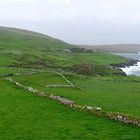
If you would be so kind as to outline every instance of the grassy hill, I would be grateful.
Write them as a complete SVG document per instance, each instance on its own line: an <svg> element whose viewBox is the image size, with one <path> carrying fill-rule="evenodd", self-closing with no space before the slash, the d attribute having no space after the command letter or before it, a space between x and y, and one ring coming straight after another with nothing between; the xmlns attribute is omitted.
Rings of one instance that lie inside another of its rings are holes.
<svg viewBox="0 0 140 140"><path fill-rule="evenodd" d="M111 140L139 140L140 138L139 128L131 124L127 124L111 120L104 116L105 114L120 113L135 119L140 119L140 107L139 103L140 97L140 89L139 85L140 81L140 77L129 77L123 76L121 71L111 66L111 64L126 63L128 60L122 57L102 52L98 52L86 51L82 49L78 51L72 51L75 46L68 44L64 42L39 33L14 28L0 27L0 105L0 139L4 140L15 139L51 139L49 140L58 139L86 139L88 140L93 139L102 140L100 139ZM59 97L69 99L83 108L79 109L71 108L66 105L61 104L45 96L41 96L42 92ZM99 111L92 113L82 109L86 106L84 105L96 108L101 108L102 115L98 116ZM5 78L11 78L16 81L16 84L8 82ZM31 94L33 89L39 90L40 95L36 94ZM30 91L25 88L23 88L19 85L24 85L24 87L28 87Z"/></svg>
<svg viewBox="0 0 140 140"><path fill-rule="evenodd" d="M91 64L104 65L108 65L114 63L121 63L126 62L126 59L125 59L121 57L109 54L102 53L98 53L94 52L95 53L77 52L69 53L64 50L67 49L73 48L76 46L73 46L57 39L38 33L25 30L4 27L0 27L0 59L1 61L0 66L12 66L29 67L33 67L38 68L43 67L53 67L62 68L71 67L75 64Z"/></svg>
<svg viewBox="0 0 140 140"><path fill-rule="evenodd" d="M23 60L30 59L38 59L39 62L41 55L41 54L39 53L44 52L43 56L44 55L49 51L53 51L56 49L62 49L67 48L72 46L64 42L50 37L46 35L41 34L34 32L14 28L0 27L0 59L2 60L0 65L10 65L14 63L21 63L21 61L24 56L25 59ZM30 60L29 61L30 63Z"/></svg>
<svg viewBox="0 0 140 140"><path fill-rule="evenodd" d="M5 48L5 47L9 49L17 49L19 48L24 50L37 49L42 50L46 49L45 50L49 48L54 49L61 48L65 48L70 47L70 45L60 40L50 37L46 35L31 31L20 29L4 27L0 27L0 41L1 39L0 46L1 46L0 48Z"/></svg>

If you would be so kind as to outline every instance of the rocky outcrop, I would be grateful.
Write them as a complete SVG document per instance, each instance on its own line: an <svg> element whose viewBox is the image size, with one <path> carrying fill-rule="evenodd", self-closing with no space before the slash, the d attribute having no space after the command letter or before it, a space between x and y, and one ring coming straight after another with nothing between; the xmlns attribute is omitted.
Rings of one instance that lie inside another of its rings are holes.
<svg viewBox="0 0 140 140"><path fill-rule="evenodd" d="M113 72L113 75L120 76L127 76L125 72L122 71L124 70L119 69L118 72Z"/></svg>
<svg viewBox="0 0 140 140"><path fill-rule="evenodd" d="M111 64L110 66L117 68L120 68L132 66L136 64L138 63L136 62L140 62L138 60L130 59L130 60L124 63L116 64Z"/></svg>

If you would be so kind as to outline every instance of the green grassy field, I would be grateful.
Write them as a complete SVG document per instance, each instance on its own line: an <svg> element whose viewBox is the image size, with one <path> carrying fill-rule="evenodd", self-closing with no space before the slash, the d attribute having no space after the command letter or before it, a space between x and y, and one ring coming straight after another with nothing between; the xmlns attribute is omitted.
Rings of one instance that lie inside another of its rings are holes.
<svg viewBox="0 0 140 140"><path fill-rule="evenodd" d="M36 89L64 97L72 100L79 104L100 107L107 112L119 112L140 119L140 77L128 77L119 75L120 71L110 66L110 64L118 64L127 62L128 60L122 57L110 54L97 52L90 53L86 52L73 52L69 53L64 51L64 49L75 47L62 41L37 33L29 31L17 29L0 27L0 121L0 139L5 140L9 140L22 139L26 140L33 139L48 139L52 140L57 139L72 139L88 140L92 139L103 140L101 139L110 140L140 140L140 129L136 127L109 120L103 117L98 117L82 111L78 111L59 104L46 98L31 94L27 91L20 88L5 80L5 78L9 76L22 84L36 88ZM58 73L62 74L76 86L76 88L72 87L47 87L50 85L68 85L68 82L60 75ZM75 64L77 69L82 69L83 71L92 70L92 74L79 74L73 70Z"/></svg>
<svg viewBox="0 0 140 140"><path fill-rule="evenodd" d="M139 129L130 126L124 125L104 119L93 116L87 113L81 112L68 108L55 102L51 101L46 98L33 95L25 91L14 86L8 82L1 79L0 82L0 92L1 90L0 98L0 129L0 140L7 139L5 140L16 139L36 139L34 140L43 139L84 139L97 139L114 140L118 140L132 139L139 140L140 136Z"/></svg>
<svg viewBox="0 0 140 140"><path fill-rule="evenodd" d="M49 72L47 73L48 72L44 73L28 76L15 77L13 78L27 86L31 86L40 90L59 95L66 97L75 101L83 105L97 106L101 107L105 110L111 112L119 112L127 114L136 117L140 118L140 103L139 105L140 97L140 80L139 78L130 78L132 79L117 77L96 77L91 79L88 77L81 77L77 75L73 76L69 75L67 76L74 84L83 89L85 91L81 91L77 89L60 87L56 88L51 87L47 89L46 85L50 85L55 84L53 85L59 84L64 85L62 84L67 84L61 77L56 74L53 74ZM138 83L134 80L137 79Z"/></svg>
<svg viewBox="0 0 140 140"><path fill-rule="evenodd" d="M33 70L28 69L18 68L14 68L10 67L12 68L2 67L0 69L0 75L9 74L20 74L18 73L23 74L25 74L30 72Z"/></svg>

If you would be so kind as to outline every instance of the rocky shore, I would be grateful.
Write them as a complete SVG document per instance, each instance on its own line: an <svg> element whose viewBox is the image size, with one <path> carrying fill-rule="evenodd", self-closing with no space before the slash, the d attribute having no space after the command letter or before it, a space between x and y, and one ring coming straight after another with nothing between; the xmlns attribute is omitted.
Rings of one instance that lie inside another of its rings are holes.
<svg viewBox="0 0 140 140"><path fill-rule="evenodd" d="M114 74L117 75L127 76L127 75L121 68L129 67L132 66L136 65L139 61L140 60L131 59L130 58L127 62L118 64L112 64L109 66L115 68L113 69L117 69L121 72Z"/></svg>
<svg viewBox="0 0 140 140"><path fill-rule="evenodd" d="M111 64L110 66L114 67L115 68L120 68L132 66L138 63L139 61L140 60L129 59L127 62L118 64Z"/></svg>

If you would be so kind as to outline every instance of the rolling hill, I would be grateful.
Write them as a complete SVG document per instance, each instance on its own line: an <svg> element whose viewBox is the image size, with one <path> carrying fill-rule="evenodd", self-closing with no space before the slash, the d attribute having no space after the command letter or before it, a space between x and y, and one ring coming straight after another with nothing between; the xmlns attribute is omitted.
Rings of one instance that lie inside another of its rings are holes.
<svg viewBox="0 0 140 140"><path fill-rule="evenodd" d="M68 49L75 48L75 46L69 44L54 38L38 33L30 31L20 29L5 27L0 27L0 56L1 62L0 66L11 66L30 67L34 67L38 68L43 67L51 67L64 68L71 67L76 64L83 64L81 63L88 64L90 63L95 64L99 64L104 65L114 63L121 63L126 61L127 60L121 57L109 54L99 53L74 52L70 53L65 51L65 49ZM111 57L112 59L109 58Z"/></svg>
<svg viewBox="0 0 140 140"><path fill-rule="evenodd" d="M5 47L11 49L12 48L18 49L19 47L27 50L32 48L34 49L38 49L43 50L49 48L53 49L61 48L65 48L70 47L70 45L60 40L50 37L46 35L31 31L21 29L6 27L0 27L0 48L3 47L1 48Z"/></svg>
<svg viewBox="0 0 140 140"><path fill-rule="evenodd" d="M123 140L127 139L132 140L140 140L140 103L139 105L140 97L140 77L126 77L121 70L111 65L129 62L126 58L103 52L94 52L81 49L78 49L74 46L57 39L35 32L14 28L0 27L0 121L0 140L32 139L37 140L42 140L46 139L51 140L57 139L84 140L89 140L93 139L102 140Z"/></svg>

